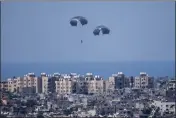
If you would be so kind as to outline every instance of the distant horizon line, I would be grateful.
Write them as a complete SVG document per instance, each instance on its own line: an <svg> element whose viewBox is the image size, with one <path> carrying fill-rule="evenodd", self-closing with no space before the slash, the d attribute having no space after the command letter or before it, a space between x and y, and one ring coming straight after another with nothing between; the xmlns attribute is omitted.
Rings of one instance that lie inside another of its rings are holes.
<svg viewBox="0 0 176 118"><path fill-rule="evenodd" d="M47 63L51 63L49 64L56 63L64 63L62 64L67 63L122 63L126 62L124 63L133 62L176 62L176 60L164 60L158 61L159 60L150 61L152 60L147 61L146 60L142 61L110 61L112 62L108 61L96 61L98 62L94 61L80 61L70 62L72 61L68 62L64 61L66 62L62 61L64 62L1 62L1 64L30 64L32 63L37 64L35 63L39 64L42 63L40 64Z"/></svg>
<svg viewBox="0 0 176 118"><path fill-rule="evenodd" d="M75 73L77 75L84 76L89 73L92 73L93 76L99 76L103 78L104 79L108 79L105 77L102 76L104 75L96 74L93 72L86 72L83 74L76 72L68 72L66 73L54 72L51 74L52 73L48 74L47 72L41 72L39 73L35 72L37 73L33 72L28 72L25 74L11 77L7 77L6 79L16 77L22 77L29 74L30 73L32 73L36 76L34 77L38 77L42 76L42 73L46 73L44 74L48 76L46 77L51 77L55 74L58 73L56 74L65 75L70 75L71 73ZM126 73L122 72L126 77L136 77L140 76L140 73L146 73L147 76L156 78L157 77L164 77L173 78L176 76L172 76L166 75L162 76L160 75L161 76L157 75L153 76L155 75L150 75L146 72L144 71L140 71L138 75L132 75L124 74ZM118 70L116 73L112 73L112 74L108 76L108 78L113 76L114 74L118 74ZM50 75L52 76L49 76Z"/></svg>

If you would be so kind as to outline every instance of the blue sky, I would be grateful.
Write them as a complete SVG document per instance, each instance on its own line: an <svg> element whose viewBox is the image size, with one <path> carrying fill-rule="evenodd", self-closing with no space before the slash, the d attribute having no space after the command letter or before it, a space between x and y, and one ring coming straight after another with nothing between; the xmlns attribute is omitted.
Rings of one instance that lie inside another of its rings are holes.
<svg viewBox="0 0 176 118"><path fill-rule="evenodd" d="M11 63L15 63L22 62L26 63L31 62L76 62L80 61L85 62L108 62L131 61L174 61L175 51L175 9L174 2L2 2L1 15L2 33L1 46L2 62ZM70 18L78 15L83 16L87 18L89 22L87 26L71 27L69 23ZM97 26L103 24L111 29L110 35L93 36L93 29ZM80 42L81 38L84 41L82 45Z"/></svg>

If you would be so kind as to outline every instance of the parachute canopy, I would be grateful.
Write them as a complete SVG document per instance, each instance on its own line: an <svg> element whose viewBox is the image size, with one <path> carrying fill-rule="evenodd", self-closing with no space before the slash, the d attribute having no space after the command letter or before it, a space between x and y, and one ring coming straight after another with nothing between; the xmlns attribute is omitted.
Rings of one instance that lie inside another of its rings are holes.
<svg viewBox="0 0 176 118"><path fill-rule="evenodd" d="M80 22L82 26L88 24L88 21L85 17L81 16L76 16L74 17L70 20L71 27L72 26L77 26L78 24L78 22Z"/></svg>
<svg viewBox="0 0 176 118"><path fill-rule="evenodd" d="M93 33L96 37L96 35L100 35L100 31L102 34L109 34L110 33L110 29L103 25L99 25L101 26L97 26L94 30Z"/></svg>

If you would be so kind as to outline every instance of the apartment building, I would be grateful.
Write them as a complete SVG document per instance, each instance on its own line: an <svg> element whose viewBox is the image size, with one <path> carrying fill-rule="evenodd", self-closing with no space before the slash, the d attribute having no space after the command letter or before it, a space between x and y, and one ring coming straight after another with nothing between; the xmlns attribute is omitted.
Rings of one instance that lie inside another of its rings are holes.
<svg viewBox="0 0 176 118"><path fill-rule="evenodd" d="M23 84L23 78L19 77L15 78L17 77L12 77L14 78L9 78L7 79L8 83L8 91L13 92L22 92Z"/></svg>
<svg viewBox="0 0 176 118"><path fill-rule="evenodd" d="M93 74L91 73L86 73L86 75L85 76L81 76L75 81L73 82L76 82L76 93L83 94L95 94L100 93L100 94L105 92L106 91L106 87L105 84L106 86L106 81L104 81L102 77L98 76L99 75L93 76Z"/></svg>
<svg viewBox="0 0 176 118"><path fill-rule="evenodd" d="M56 87L55 82L57 78L58 77L53 76L49 76L48 79L48 93L55 93L56 91Z"/></svg>
<svg viewBox="0 0 176 118"><path fill-rule="evenodd" d="M72 92L72 85L71 76L69 75L62 75L55 81L56 89L56 93L61 94L71 94Z"/></svg>
<svg viewBox="0 0 176 118"><path fill-rule="evenodd" d="M133 76L131 76L128 78L129 82L129 87L132 88L134 87L135 80Z"/></svg>
<svg viewBox="0 0 176 118"><path fill-rule="evenodd" d="M55 81L59 80L59 79L61 76L62 75L58 73L54 73L53 76L49 75L48 80L48 92L51 93L55 93L56 91L56 85Z"/></svg>
<svg viewBox="0 0 176 118"><path fill-rule="evenodd" d="M41 82L40 78L36 77L34 73L28 73L28 74L24 76L23 81L23 92L26 93L41 93Z"/></svg>
<svg viewBox="0 0 176 118"><path fill-rule="evenodd" d="M4 91L7 91L8 89L8 82L7 81L4 81L0 82L0 89Z"/></svg>
<svg viewBox="0 0 176 118"><path fill-rule="evenodd" d="M16 83L17 87L16 90L17 88L17 92L23 92L24 82L23 78L21 77L17 77L16 82L17 80L17 85Z"/></svg>
<svg viewBox="0 0 176 118"><path fill-rule="evenodd" d="M169 81L167 85L167 90L175 90L176 80L169 80Z"/></svg>
<svg viewBox="0 0 176 118"><path fill-rule="evenodd" d="M175 113L175 102L171 102L165 101L154 100L152 104L153 105L160 108L160 109L162 116L164 112Z"/></svg>
<svg viewBox="0 0 176 118"><path fill-rule="evenodd" d="M77 73L71 73L70 76L71 76L72 86L72 93L77 93L77 81L79 81L79 78L82 76L75 74Z"/></svg>
<svg viewBox="0 0 176 118"><path fill-rule="evenodd" d="M103 88L104 84L103 78L99 77L101 76L96 76L94 77L86 77L85 80L86 78L86 82L88 85L88 94L93 94L104 93L104 86Z"/></svg>
<svg viewBox="0 0 176 118"><path fill-rule="evenodd" d="M153 88L154 84L154 78L153 77L149 77L145 72L141 72L140 75L141 76L135 77L135 88Z"/></svg>
<svg viewBox="0 0 176 118"><path fill-rule="evenodd" d="M103 80L103 92L106 93L107 92L108 84L108 80Z"/></svg>
<svg viewBox="0 0 176 118"><path fill-rule="evenodd" d="M42 93L42 78L40 77L35 77L35 80L34 80L36 84L36 93Z"/></svg>
<svg viewBox="0 0 176 118"><path fill-rule="evenodd" d="M114 85L111 85L113 84L109 82L109 79L105 80L104 81L104 92L110 94L114 92Z"/></svg>
<svg viewBox="0 0 176 118"><path fill-rule="evenodd" d="M115 88L115 76L117 76L117 74L111 74L113 75L106 80L104 80L104 92L109 93L110 94L114 92Z"/></svg>
<svg viewBox="0 0 176 118"><path fill-rule="evenodd" d="M115 89L121 89L125 87L125 76L122 72L118 72L118 74L114 76L115 80Z"/></svg>
<svg viewBox="0 0 176 118"><path fill-rule="evenodd" d="M80 76L76 81L73 82L76 82L76 93L79 94L88 94L88 85L87 81L84 76Z"/></svg>
<svg viewBox="0 0 176 118"><path fill-rule="evenodd" d="M26 75L23 76L25 77L10 78L6 81L8 81L8 91L12 92L16 92L31 93L39 93L41 92L40 87L41 89L41 84L40 79L36 78L34 73L29 73Z"/></svg>
<svg viewBox="0 0 176 118"><path fill-rule="evenodd" d="M48 75L47 77L46 73L41 73L41 77L42 85L42 93L47 94L48 92Z"/></svg>
<svg viewBox="0 0 176 118"><path fill-rule="evenodd" d="M108 78L109 83L115 86L115 76L116 78L117 74L112 74L112 76Z"/></svg>
<svg viewBox="0 0 176 118"><path fill-rule="evenodd" d="M166 91L166 97L171 98L173 98L173 100L176 96L175 88L176 80L169 80L167 84Z"/></svg>
<svg viewBox="0 0 176 118"><path fill-rule="evenodd" d="M8 91L13 92L16 90L16 85L14 83L16 82L16 78L14 76L13 78L9 78L7 79L8 83Z"/></svg>
<svg viewBox="0 0 176 118"><path fill-rule="evenodd" d="M125 87L129 88L130 86L130 77L125 77L124 80L124 87L127 88Z"/></svg>

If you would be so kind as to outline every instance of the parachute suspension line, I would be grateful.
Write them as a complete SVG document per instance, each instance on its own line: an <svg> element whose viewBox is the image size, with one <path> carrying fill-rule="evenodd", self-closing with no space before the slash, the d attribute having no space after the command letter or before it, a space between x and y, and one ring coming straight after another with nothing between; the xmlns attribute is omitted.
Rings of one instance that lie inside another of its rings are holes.
<svg viewBox="0 0 176 118"><path fill-rule="evenodd" d="M86 29L86 27L82 25L81 24L79 28L80 32L79 30L80 38L80 39L84 44L85 32L84 30Z"/></svg>
<svg viewBox="0 0 176 118"><path fill-rule="evenodd" d="M86 27L87 26L84 26L80 25L80 38L82 42L83 40L83 43L81 45L82 54L81 52L82 57L81 55L81 61L84 61L86 56L85 57L86 51L85 53L86 50L84 49L86 49L84 44L88 43L85 41L85 35L86 31L85 33Z"/></svg>
<svg viewBox="0 0 176 118"><path fill-rule="evenodd" d="M83 31L80 31L83 30L84 25L87 25L88 23L88 21L85 17L81 16L76 16L72 18L71 18L70 22L71 26L75 26L79 29L81 29L79 32L78 34L82 35L80 36L81 40L80 38L82 44L83 41L82 38L83 40Z"/></svg>

